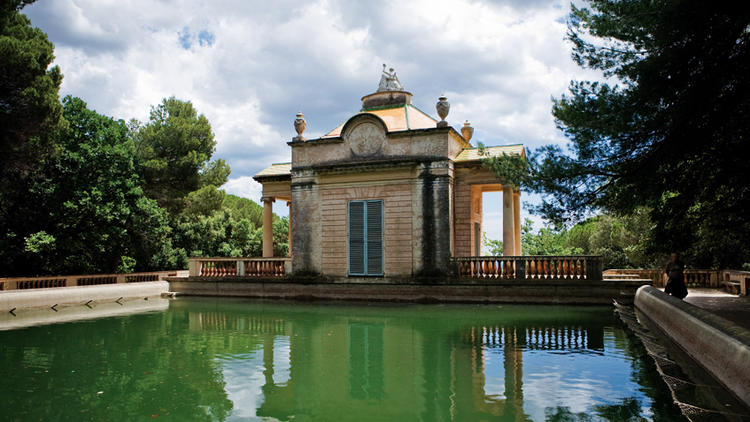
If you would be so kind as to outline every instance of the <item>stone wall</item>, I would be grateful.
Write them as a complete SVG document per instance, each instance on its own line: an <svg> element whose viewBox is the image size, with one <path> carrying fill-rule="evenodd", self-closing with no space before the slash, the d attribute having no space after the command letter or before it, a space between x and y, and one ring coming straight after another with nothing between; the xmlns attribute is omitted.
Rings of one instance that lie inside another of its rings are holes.
<svg viewBox="0 0 750 422"><path fill-rule="evenodd" d="M464 279L447 280L442 284L417 283L411 278L400 280L375 279L321 283L311 282L296 282L292 276L289 280L223 280L194 278L188 279L170 279L170 291L183 295L250 297L313 300L336 300L399 301L437 303L535 303L558 304L587 304L610 305L613 299L625 304L632 303L635 291L644 280L573 281L533 280L484 281L480 284L463 284Z"/></svg>
<svg viewBox="0 0 750 422"><path fill-rule="evenodd" d="M322 229L321 218L320 197L316 177L312 171L304 171L293 174L291 187L294 210L294 215L292 221L292 271L297 272L305 272L322 273Z"/></svg>
<svg viewBox="0 0 750 422"><path fill-rule="evenodd" d="M453 128L434 128L389 132L380 117L362 112L351 118L342 128L342 137L292 142L292 169L291 186L294 215L292 222L292 268L294 272L313 272L333 276L346 276L348 271L348 236L347 205L350 200L379 199L384 200L384 231L385 277L440 273L447 270L455 248L454 214L456 209L453 199L454 186L453 159L467 144ZM481 222L481 208L477 218Z"/></svg>
<svg viewBox="0 0 750 422"><path fill-rule="evenodd" d="M453 206L452 199L453 177L452 163L446 159L436 161L403 163L397 166L393 165L354 167L344 172L340 169L295 171L292 187L294 205L293 232L293 272L314 272L332 276L346 276L348 271L348 202L354 200L380 199L384 201L384 269L386 277L410 276L444 271L448 269L453 249Z"/></svg>
<svg viewBox="0 0 750 422"><path fill-rule="evenodd" d="M385 125L379 117L365 112L354 116L344 125L342 137L316 139L300 142L292 142L292 166L296 169L324 164L395 157L436 157L453 159L467 144L453 128L435 128L387 132Z"/></svg>
<svg viewBox="0 0 750 422"><path fill-rule="evenodd" d="M415 274L429 275L435 273L443 272L448 269L453 250L454 239L453 232L453 203L452 198L453 176L453 167L451 162L444 161L420 165L418 183L418 192L421 202L421 209L414 211L421 214L423 219L421 231L416 236L417 246L421 249L422 259L415 267Z"/></svg>
<svg viewBox="0 0 750 422"><path fill-rule="evenodd" d="M384 210L384 235L385 275L411 275L413 270L413 259L412 252L414 248L412 216L414 212L412 205L412 182L398 181L392 184L377 186L329 187L321 188L322 256L322 268L324 274L334 276L346 276L348 268L347 262L348 238L347 206L349 201L356 200L378 199L383 200Z"/></svg>
<svg viewBox="0 0 750 422"><path fill-rule="evenodd" d="M750 342L750 332L732 322L666 294L652 286L642 286L635 294L635 306L657 325L667 335L747 405L750 406Z"/></svg>

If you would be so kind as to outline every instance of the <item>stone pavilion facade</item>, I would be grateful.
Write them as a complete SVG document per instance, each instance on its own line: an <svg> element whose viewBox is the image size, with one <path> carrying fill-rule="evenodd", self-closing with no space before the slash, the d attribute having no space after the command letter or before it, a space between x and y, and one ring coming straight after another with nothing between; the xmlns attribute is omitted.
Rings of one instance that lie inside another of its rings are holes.
<svg viewBox="0 0 750 422"><path fill-rule="evenodd" d="M520 216L520 190L497 179L496 175L481 163L485 157L506 154L524 155L523 145L484 147L484 156L470 143L474 129L466 122L459 133L446 122L450 106L444 96L437 102L438 120L412 105L412 94L404 90L395 73L384 69L377 92L362 97L361 110L333 130L318 139L307 139L303 136L306 123L301 113L294 122L298 135L289 142L292 159L290 163L274 164L255 175L254 179L262 184L262 201L264 205L263 257L273 257L272 216L273 204L284 202L289 206L292 271L319 274L330 277L367 280L371 277L399 278L442 273L448 269L451 258L482 255L482 196L483 192L502 191L504 256L521 255Z"/></svg>

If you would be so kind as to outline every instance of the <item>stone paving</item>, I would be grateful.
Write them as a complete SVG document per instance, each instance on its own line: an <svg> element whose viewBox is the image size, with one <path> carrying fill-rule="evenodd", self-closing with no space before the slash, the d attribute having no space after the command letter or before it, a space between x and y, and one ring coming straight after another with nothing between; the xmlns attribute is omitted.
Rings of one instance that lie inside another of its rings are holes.
<svg viewBox="0 0 750 422"><path fill-rule="evenodd" d="M750 331L750 296L741 296L733 295L717 289L689 289L689 293L685 300L688 303L706 310L731 321Z"/></svg>

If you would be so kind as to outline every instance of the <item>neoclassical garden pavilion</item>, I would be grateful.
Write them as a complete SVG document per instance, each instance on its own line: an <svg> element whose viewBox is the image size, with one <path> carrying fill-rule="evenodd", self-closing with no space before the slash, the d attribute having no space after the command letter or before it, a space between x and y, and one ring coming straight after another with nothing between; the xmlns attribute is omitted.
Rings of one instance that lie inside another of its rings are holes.
<svg viewBox="0 0 750 422"><path fill-rule="evenodd" d="M404 90L393 70L384 69L377 92L362 97L360 111L320 138L306 140L304 133L306 123L302 114L298 114L294 124L298 134L289 142L292 158L290 163L273 164L255 175L254 179L262 184L262 201L264 205L263 257L273 257L272 211L274 203L285 202L289 206L291 271L308 272L339 278L378 277L405 277L446 271L452 257L481 256L483 223L482 196L484 192L502 191L503 251L505 256L522 255L520 229L520 190L505 183L481 163L483 158L505 154L525 155L523 145L490 146L481 152L470 143L474 131L468 121L457 131L445 120L451 107L444 96L437 103L439 121L412 105L412 94Z"/></svg>

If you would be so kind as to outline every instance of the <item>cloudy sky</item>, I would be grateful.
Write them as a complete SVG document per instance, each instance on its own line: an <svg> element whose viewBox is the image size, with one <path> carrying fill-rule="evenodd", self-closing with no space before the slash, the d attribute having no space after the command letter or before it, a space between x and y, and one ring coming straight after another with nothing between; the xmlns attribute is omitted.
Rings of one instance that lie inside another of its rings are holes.
<svg viewBox="0 0 750 422"><path fill-rule="evenodd" d="M550 114L551 98L564 93L571 79L590 77L570 60L570 46L565 40L568 0L427 1L298 1L40 0L22 11L54 41L56 60L64 75L62 93L81 97L96 111L117 118L146 120L151 106L172 95L191 102L210 120L217 139L216 156L229 162L232 172L225 190L258 201L260 188L250 177L270 163L290 161L288 142L295 134L292 124L296 111L306 114L308 139L325 134L359 110L361 97L377 89L383 62L395 68L404 88L414 94L414 105L435 116L435 103L441 94L447 95L452 106L448 120L457 130L467 118L475 128L474 140L490 145L522 143L532 149L543 144L565 142ZM499 219L499 196L486 195L486 219ZM274 207L283 214L286 207Z"/></svg>

